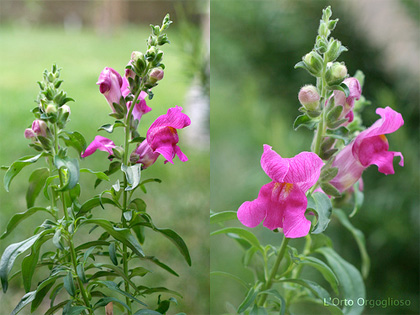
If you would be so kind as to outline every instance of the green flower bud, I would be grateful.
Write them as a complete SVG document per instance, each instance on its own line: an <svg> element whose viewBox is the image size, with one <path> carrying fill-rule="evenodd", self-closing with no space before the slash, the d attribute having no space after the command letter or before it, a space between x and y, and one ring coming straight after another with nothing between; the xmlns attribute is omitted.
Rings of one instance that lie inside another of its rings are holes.
<svg viewBox="0 0 420 315"><path fill-rule="evenodd" d="M301 104L309 111L313 111L317 109L319 105L319 102L320 96L316 87L312 85L306 85L300 89L298 96L298 98Z"/></svg>
<svg viewBox="0 0 420 315"><path fill-rule="evenodd" d="M310 73L314 75L318 75L321 71L323 67L323 62L322 58L317 52L313 51L310 52L303 57L303 61L307 68Z"/></svg>
<svg viewBox="0 0 420 315"><path fill-rule="evenodd" d="M154 59L155 59L157 52L157 50L155 46L152 46L152 47L148 49L145 56L146 58L146 60L150 61Z"/></svg>
<svg viewBox="0 0 420 315"><path fill-rule="evenodd" d="M134 68L138 75L141 75L144 70L146 67L145 57L144 54L138 51L133 51L131 55L132 64Z"/></svg>
<svg viewBox="0 0 420 315"><path fill-rule="evenodd" d="M51 104L50 104L46 107L45 112L48 114L53 114L57 112L57 109L55 105Z"/></svg>
<svg viewBox="0 0 420 315"><path fill-rule="evenodd" d="M329 86L338 85L346 78L347 74L347 69L345 65L338 62L336 62L332 64L332 66L327 70L326 75L326 79L327 83Z"/></svg>
<svg viewBox="0 0 420 315"><path fill-rule="evenodd" d="M326 59L329 61L335 61L339 56L342 52L347 51L347 48L343 47L340 41L334 39L328 44L328 48L325 54Z"/></svg>

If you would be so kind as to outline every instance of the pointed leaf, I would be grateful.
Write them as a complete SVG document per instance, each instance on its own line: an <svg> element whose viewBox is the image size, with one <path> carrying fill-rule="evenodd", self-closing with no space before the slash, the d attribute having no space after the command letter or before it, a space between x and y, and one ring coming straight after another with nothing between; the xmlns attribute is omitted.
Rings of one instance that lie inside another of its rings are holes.
<svg viewBox="0 0 420 315"><path fill-rule="evenodd" d="M89 169L85 168L83 168L79 170L81 171L79 172L84 173L89 173L95 175L98 179L108 181L110 180L108 176L105 173L97 171L93 171Z"/></svg>
<svg viewBox="0 0 420 315"><path fill-rule="evenodd" d="M305 127L310 130L313 130L315 127L317 123L317 121L311 118L305 114L301 114L303 115L298 116L294 122L293 127L296 130L300 128L301 127Z"/></svg>
<svg viewBox="0 0 420 315"><path fill-rule="evenodd" d="M79 180L79 164L77 159L73 158L65 157L63 158L57 155L55 156L54 157L54 164L59 170L64 169L63 173L65 174L65 180L63 186L58 189L58 191L62 191L69 190L75 187Z"/></svg>
<svg viewBox="0 0 420 315"><path fill-rule="evenodd" d="M73 277L71 272L68 272L63 281L64 283L64 287L69 294L73 297L74 297L76 293L75 290L75 286L73 281Z"/></svg>
<svg viewBox="0 0 420 315"><path fill-rule="evenodd" d="M26 156L12 163L12 164L8 169L4 177L4 186L6 191L9 192L9 187L12 180L25 166L32 164L38 161L41 156L44 156L44 152L40 154L35 156Z"/></svg>
<svg viewBox="0 0 420 315"><path fill-rule="evenodd" d="M210 218L210 224L213 224L227 221L232 220L237 220L237 212L235 211L222 211L224 212L211 213Z"/></svg>
<svg viewBox="0 0 420 315"><path fill-rule="evenodd" d="M252 305L252 304L255 300L259 291L259 288L251 287L247 293L246 297L245 298L239 306L238 309L238 313L243 313L248 307Z"/></svg>
<svg viewBox="0 0 420 315"><path fill-rule="evenodd" d="M27 305L33 301L35 297L36 291L31 291L33 292L29 292L24 295L18 304L12 312L11 315L13 315L17 314Z"/></svg>
<svg viewBox="0 0 420 315"><path fill-rule="evenodd" d="M351 232L359 248L362 260L362 266L361 268L363 277L366 279L369 273L370 267L370 259L368 253L366 249L366 243L365 238L363 232L353 226L349 220L344 212L340 209L334 209L334 214L339 220L344 227Z"/></svg>
<svg viewBox="0 0 420 315"><path fill-rule="evenodd" d="M117 285L117 284L112 281L96 281L95 283L101 284L105 286L109 289L120 294L125 296L134 301L144 306L148 306L145 303L139 300L129 293L126 292L120 289Z"/></svg>
<svg viewBox="0 0 420 315"><path fill-rule="evenodd" d="M101 197L101 198L97 196L87 201L83 204L79 210L79 211L76 216L79 217L83 216L85 214L90 210L96 207L101 206L103 205L101 204L109 204L113 205L118 208L120 207L112 200L112 199L104 197Z"/></svg>
<svg viewBox="0 0 420 315"><path fill-rule="evenodd" d="M256 248L262 252L263 252L263 250L256 236L252 233L242 228L232 227L228 227L230 228L225 228L211 232L210 236L216 235L219 234L230 233L235 234L247 242L251 245L256 247Z"/></svg>
<svg viewBox="0 0 420 315"><path fill-rule="evenodd" d="M36 199L43 187L47 178L49 177L49 169L47 168L41 168L37 169L30 175L29 180L29 186L26 195L27 208L29 208L33 207L35 199Z"/></svg>
<svg viewBox="0 0 420 315"><path fill-rule="evenodd" d="M125 174L127 181L129 185L124 190L129 191L133 190L139 185L141 177L141 164L137 164L132 166L126 166L123 164L121 164L121 169Z"/></svg>
<svg viewBox="0 0 420 315"><path fill-rule="evenodd" d="M86 141L83 136L83 135L78 132L65 132L65 135L61 135L61 136L64 140L65 144L69 147L73 147L78 152L79 156L80 156L82 152L86 149L87 145Z"/></svg>
<svg viewBox="0 0 420 315"><path fill-rule="evenodd" d="M48 213L51 214L51 213L48 209L41 207L33 207L24 212L15 214L9 221L7 225L6 230L0 237L0 239L3 239L11 233L16 227L20 222L39 211L43 211Z"/></svg>
<svg viewBox="0 0 420 315"><path fill-rule="evenodd" d="M308 203L307 208L312 210L316 212L317 216L317 222L313 229L312 234L318 234L324 232L327 227L330 221L330 217L332 212L332 205L330 200L327 195L321 192L316 192L308 196Z"/></svg>
<svg viewBox="0 0 420 315"><path fill-rule="evenodd" d="M362 276L356 268L341 257L332 249L324 247L316 250L316 252L322 254L326 259L328 263L336 275L339 281L340 297L350 300L357 301L357 299L365 299L365 287ZM351 306L348 304L343 306L343 314L357 315L362 313L364 306L354 302Z"/></svg>
<svg viewBox="0 0 420 315"><path fill-rule="evenodd" d="M336 294L338 294L338 280L336 276L329 266L322 261L314 257L308 256L300 256L301 260L300 260L299 264L306 265L310 266L318 270L323 276L330 284Z"/></svg>

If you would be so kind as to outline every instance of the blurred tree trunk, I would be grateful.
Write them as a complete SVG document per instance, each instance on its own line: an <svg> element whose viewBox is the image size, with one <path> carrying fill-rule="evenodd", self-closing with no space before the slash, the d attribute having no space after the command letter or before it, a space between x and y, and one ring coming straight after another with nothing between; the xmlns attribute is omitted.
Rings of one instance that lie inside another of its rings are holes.
<svg viewBox="0 0 420 315"><path fill-rule="evenodd" d="M94 8L93 21L94 27L97 33L101 35L111 36L114 30L118 28L125 23L127 19L128 5L127 1L123 0L104 0L102 1L94 2Z"/></svg>

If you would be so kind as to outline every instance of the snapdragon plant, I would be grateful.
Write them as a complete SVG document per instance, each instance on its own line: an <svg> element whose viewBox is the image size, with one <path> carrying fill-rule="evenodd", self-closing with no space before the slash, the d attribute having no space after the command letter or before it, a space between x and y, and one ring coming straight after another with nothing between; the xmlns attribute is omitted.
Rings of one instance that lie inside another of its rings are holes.
<svg viewBox="0 0 420 315"><path fill-rule="evenodd" d="M364 76L360 70L350 77L344 62L337 61L341 54L347 50L340 41L330 36L339 19L331 20L332 12L329 6L323 10L314 47L294 68L304 68L315 80L314 84L305 85L298 93L301 114L297 117L293 125L295 131L304 126L314 132L310 152L302 152L291 158L284 158L267 144L262 147L261 167L271 180L262 186L256 199L244 202L237 211L212 212L209 221L217 226L211 235L225 234L240 245L244 252L242 262L244 267L253 271L254 281L250 282L223 270L211 271L213 277L226 277L239 283L247 289L242 303L235 306L238 314L290 314L294 312L294 306L301 303L307 303L326 308L325 313L340 314L362 314L366 293L363 279L369 276L370 259L366 251L364 233L352 225L351 219L362 207L364 197L362 175L363 171L372 164L376 164L380 173L394 174L393 160L395 156L401 157L400 165L404 166L402 153L389 151L389 145L385 135L397 131L404 123L401 115L389 107L376 109L379 119L369 128L363 126L360 113L370 103L362 95ZM336 220L353 235L360 250L362 260L360 270L348 262L335 251L328 235L328 227L331 220ZM237 220L248 228L256 228L261 222L265 228L273 231L272 237L281 239L281 245L263 244L251 230L230 226L227 222ZM319 284L302 272L308 267L318 272L326 280ZM305 238L305 243L302 249L294 239Z"/></svg>
<svg viewBox="0 0 420 315"><path fill-rule="evenodd" d="M160 48L169 42L166 31L172 22L168 14L160 25L151 25L152 33L148 39L145 53L134 51L122 77L116 70L106 67L99 76L97 84L111 107L110 116L116 121L99 127L98 131L111 133L118 128L124 129L123 138L113 141L98 134L88 146L82 133L65 129L71 113L68 103L74 101L62 89L61 69L53 65L51 71L45 71L39 84L40 92L36 100L37 105L32 111L35 118L30 128L25 130L24 136L32 142L28 145L39 153L18 159L8 167L4 177L4 186L7 192L13 179L25 167L46 163L42 167L35 169L29 177L29 185L26 196L27 210L16 214L12 217L0 239L5 239L24 220L36 213L45 213L45 221L35 229L33 237L6 247L0 261L0 276L3 292L7 292L9 281L21 276L26 293L11 314L16 314L30 304L30 313L36 313L39 306L49 296L51 306L45 314L53 314L62 309L63 314L92 314L101 313L114 314L114 307L119 309L125 314L165 314L182 294L158 285L147 286L142 279L155 269L177 277L178 273L166 263L158 259L159 248L145 252L142 245L146 242L145 229L149 229L171 241L190 266L191 260L187 246L181 237L173 230L156 226L141 195L147 193L147 184L160 183L159 179L152 177L143 178L142 171L152 166L161 154L166 162L173 163L176 155L182 162L188 159L177 144L179 140L177 130L189 126L190 120L179 105L168 109L167 114L159 116L146 131L140 128L141 117L152 110L145 102L153 98L153 90L164 75L163 52ZM93 154L97 149L108 153L109 167L103 172L81 167L84 158ZM85 201L80 200L82 185L79 179L82 173L96 177L95 188L106 187L103 191ZM111 221L105 211L97 211L97 208L114 209L120 213L120 221ZM49 275L39 283L33 283L34 275L41 268ZM37 206L37 201L40 197L49 201L49 206ZM17 258L25 253L20 268L14 268ZM119 173L117 181L111 182L112 174ZM154 296L152 305L145 297ZM94 236L93 231L100 231L99 236Z"/></svg>

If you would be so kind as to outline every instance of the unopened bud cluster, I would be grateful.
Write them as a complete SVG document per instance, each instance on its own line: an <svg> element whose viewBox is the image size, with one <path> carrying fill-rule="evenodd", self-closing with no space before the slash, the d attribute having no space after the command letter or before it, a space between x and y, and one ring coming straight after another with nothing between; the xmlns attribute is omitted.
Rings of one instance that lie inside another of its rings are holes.
<svg viewBox="0 0 420 315"><path fill-rule="evenodd" d="M60 69L58 69L56 65L53 65L51 71L45 70L43 74L43 80L38 82L40 89L40 91L36 101L38 105L32 111L35 117L31 127L26 129L24 133L25 138L32 140L31 146L40 151L49 151L51 148L51 139L53 138L52 125L56 125L58 129L63 129L68 121L71 112L70 108L66 103L74 100L69 98L65 92L59 89L63 81L64 80L60 80Z"/></svg>
<svg viewBox="0 0 420 315"><path fill-rule="evenodd" d="M130 84L130 89L134 95L142 84L146 89L150 89L157 85L159 81L163 79L165 65L162 63L164 52L158 48L169 42L167 35L163 33L169 26L172 22L167 14L162 22L162 26L156 25L151 25L152 32L147 41L148 46L145 53L135 51L132 53L130 63L127 65L125 74Z"/></svg>

